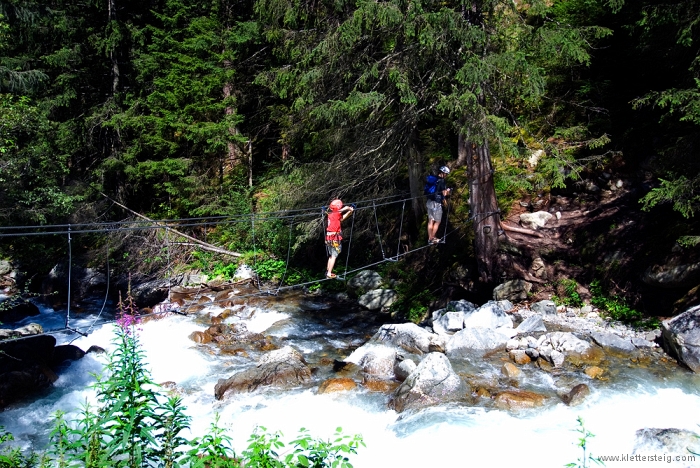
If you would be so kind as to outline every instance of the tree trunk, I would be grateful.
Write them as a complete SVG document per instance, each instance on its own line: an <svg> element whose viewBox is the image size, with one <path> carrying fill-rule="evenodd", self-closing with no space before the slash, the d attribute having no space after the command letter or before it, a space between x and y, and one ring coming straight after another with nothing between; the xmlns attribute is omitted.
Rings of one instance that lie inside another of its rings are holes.
<svg viewBox="0 0 700 468"><path fill-rule="evenodd" d="M424 173L422 155L416 146L415 139L412 138L406 149L409 181L410 194L412 198L412 211L418 225L420 224L425 212L425 207L424 200L420 197L423 193L423 179Z"/></svg>
<svg viewBox="0 0 700 468"><path fill-rule="evenodd" d="M112 96L116 95L119 87L120 73L118 60L114 45L113 44L109 51L112 71ZM114 0L108 0L108 27L110 31L110 34L114 34L112 22L116 22L116 8Z"/></svg>
<svg viewBox="0 0 700 468"><path fill-rule="evenodd" d="M242 151L238 144L233 141L240 133L240 132L236 126L232 126L228 128L229 134L233 137L227 143L227 157L222 170L223 173L227 173L242 161ZM230 83L225 83L223 90L223 96L225 100L231 97L233 92L233 85ZM235 114L236 109L228 104L225 109L225 113L227 116ZM231 65L229 61L224 61L224 67L230 67Z"/></svg>
<svg viewBox="0 0 700 468"><path fill-rule="evenodd" d="M496 277L497 262L496 255L498 247L498 233L500 222L500 218L495 191L490 151L487 143L477 144L470 141L460 132L458 140L458 153L464 151L466 155L467 173L469 185L469 200L475 235L475 251L480 280L485 283L492 283Z"/></svg>

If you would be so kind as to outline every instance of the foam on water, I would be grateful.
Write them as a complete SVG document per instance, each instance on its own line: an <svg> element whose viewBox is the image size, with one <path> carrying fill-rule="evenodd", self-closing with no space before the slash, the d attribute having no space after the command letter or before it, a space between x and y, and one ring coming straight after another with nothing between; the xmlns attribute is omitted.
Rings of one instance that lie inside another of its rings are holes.
<svg viewBox="0 0 700 468"><path fill-rule="evenodd" d="M596 387L582 405L570 408L562 403L550 403L544 407L515 413L476 407L449 405L427 408L421 412L399 414L387 408L387 396L359 389L352 392L317 395L314 390L264 391L251 394L227 395L223 401L214 400L214 386L219 378L227 378L234 372L217 358L203 353L188 337L193 331L205 329L187 317L175 315L141 324L139 334L147 365L155 382L173 381L181 388L187 415L192 417L190 437L204 435L218 412L221 425L228 429L238 453L245 448L249 436L257 426L265 426L269 432L283 431L283 441L292 441L301 427L309 429L312 436L331 439L336 427L342 427L344 434L361 434L366 444L351 459L355 467L453 467L557 467L576 460L582 454L578 446L577 417L581 416L595 437L589 440L589 452L596 456L630 454L634 449L635 431L644 428L677 428L699 432L700 402L695 378L690 378L683 387L667 381L643 380L641 375L630 378L630 385ZM49 392L30 403L14 405L0 415L0 423L13 433L21 445L41 448L51 428L45 423L56 410L77 411L86 400L94 399L94 392L86 388L93 380L89 373L99 372L104 364L104 355L91 354L71 364ZM113 324L97 327L88 337L81 337L73 342L83 350L96 345L112 351ZM259 332L290 317L285 312L256 310L247 329ZM310 343L303 346L293 342L303 352L312 352L318 347ZM691 466L684 464L658 462L642 466ZM607 466L636 466L627 462L607 462ZM552 385L551 377L546 373L539 385Z"/></svg>

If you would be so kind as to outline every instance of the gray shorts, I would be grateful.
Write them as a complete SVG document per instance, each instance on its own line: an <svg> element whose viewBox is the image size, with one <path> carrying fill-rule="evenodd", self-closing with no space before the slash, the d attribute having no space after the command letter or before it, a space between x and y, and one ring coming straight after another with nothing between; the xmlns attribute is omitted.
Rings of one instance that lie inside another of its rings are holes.
<svg viewBox="0 0 700 468"><path fill-rule="evenodd" d="M442 217L443 210L442 207L442 203L432 200L427 200L427 205L428 219L433 221L440 222Z"/></svg>
<svg viewBox="0 0 700 468"><path fill-rule="evenodd" d="M342 250L342 245L340 241L331 241L327 240L326 242L326 246L327 254L329 257L338 257L338 256Z"/></svg>

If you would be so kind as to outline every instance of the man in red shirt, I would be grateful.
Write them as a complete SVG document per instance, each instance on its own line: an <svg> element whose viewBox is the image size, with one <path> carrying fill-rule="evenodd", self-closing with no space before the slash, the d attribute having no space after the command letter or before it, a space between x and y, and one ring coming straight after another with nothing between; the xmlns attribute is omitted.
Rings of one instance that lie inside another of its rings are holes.
<svg viewBox="0 0 700 468"><path fill-rule="evenodd" d="M330 203L329 210L327 214L326 239L325 243L328 257L326 278L336 278L336 276L332 271L337 258L341 251L342 231L341 224L355 209L351 206L343 206L343 202L339 199L335 199Z"/></svg>

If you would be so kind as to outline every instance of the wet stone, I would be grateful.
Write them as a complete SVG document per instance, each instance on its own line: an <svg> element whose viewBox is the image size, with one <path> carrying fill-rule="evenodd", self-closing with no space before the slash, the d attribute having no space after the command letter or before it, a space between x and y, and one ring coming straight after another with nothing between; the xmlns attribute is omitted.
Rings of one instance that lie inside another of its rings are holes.
<svg viewBox="0 0 700 468"><path fill-rule="evenodd" d="M498 394L495 399L495 404L499 409L516 410L532 408L542 406L545 400L545 396L537 393L526 391L506 391Z"/></svg>
<svg viewBox="0 0 700 468"><path fill-rule="evenodd" d="M521 373L520 369L519 369L513 364L509 362L508 362L503 365L501 369L501 373L505 376L509 378L517 378Z"/></svg>
<svg viewBox="0 0 700 468"><path fill-rule="evenodd" d="M321 394L330 393L353 390L358 386L355 381L349 378L333 378L325 381L319 386L318 393Z"/></svg>
<svg viewBox="0 0 700 468"><path fill-rule="evenodd" d="M575 406L581 404L584 400L590 393L590 389L587 385L582 383L575 386L569 393L562 396L562 400L569 406Z"/></svg>
<svg viewBox="0 0 700 468"><path fill-rule="evenodd" d="M600 367L594 366L590 366L592 367L587 367L584 371L585 374L589 377L593 379L599 378L604 372Z"/></svg>
<svg viewBox="0 0 700 468"><path fill-rule="evenodd" d="M531 362L531 357L528 355L526 350L522 350L518 349L519 350L512 350L508 353L510 357L516 364L523 365Z"/></svg>

